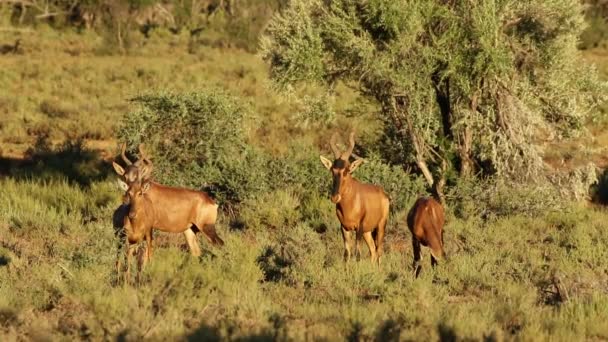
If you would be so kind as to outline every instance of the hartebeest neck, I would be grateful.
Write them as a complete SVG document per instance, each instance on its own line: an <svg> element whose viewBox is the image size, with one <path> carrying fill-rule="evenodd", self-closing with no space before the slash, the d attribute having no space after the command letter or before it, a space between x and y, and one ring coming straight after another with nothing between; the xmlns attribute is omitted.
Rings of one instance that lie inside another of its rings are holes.
<svg viewBox="0 0 608 342"><path fill-rule="evenodd" d="M340 188L340 194L341 198L340 203L344 203L347 204L353 200L356 196L356 188L359 183L356 179L349 175L344 178L344 179L342 184Z"/></svg>

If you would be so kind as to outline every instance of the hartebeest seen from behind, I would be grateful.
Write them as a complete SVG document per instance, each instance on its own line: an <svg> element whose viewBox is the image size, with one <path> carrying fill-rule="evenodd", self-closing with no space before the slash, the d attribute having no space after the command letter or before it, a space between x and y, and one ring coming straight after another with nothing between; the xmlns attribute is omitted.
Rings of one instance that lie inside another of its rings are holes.
<svg viewBox="0 0 608 342"><path fill-rule="evenodd" d="M358 252L358 240L362 235L369 249L372 262L379 264L383 249L383 241L388 218L390 201L383 189L379 186L363 183L352 177L353 172L362 163L364 159L356 159L351 164L349 160L355 145L354 132L350 132L349 145L347 151L341 152L336 145L337 133L333 134L330 140L330 145L335 157L334 162L320 155L321 162L331 172L333 181L331 196L331 201L336 204L336 213L341 225L345 251L344 257L347 262L350 258L353 251L353 240L356 240Z"/></svg>
<svg viewBox="0 0 608 342"><path fill-rule="evenodd" d="M422 197L417 199L407 216L407 223L412 236L413 254L414 258L413 265L415 275L417 278L421 270L420 259L421 261L421 245L429 247L431 255L431 264L433 267L441 260L445 258L443 238L443 226L445 222L445 216L443 207L439 201L433 198Z"/></svg>

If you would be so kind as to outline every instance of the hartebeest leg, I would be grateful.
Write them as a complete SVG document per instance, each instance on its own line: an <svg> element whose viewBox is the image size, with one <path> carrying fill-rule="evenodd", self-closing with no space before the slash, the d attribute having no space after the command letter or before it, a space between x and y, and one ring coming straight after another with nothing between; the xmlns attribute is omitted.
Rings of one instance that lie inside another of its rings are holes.
<svg viewBox="0 0 608 342"><path fill-rule="evenodd" d="M146 245L147 245L145 257L146 257L145 263L150 262L153 254L153 232L151 229L150 232L146 234Z"/></svg>
<svg viewBox="0 0 608 342"><path fill-rule="evenodd" d="M372 263L376 263L378 259L378 257L374 240L372 236L372 232L366 232L362 234L369 249Z"/></svg>
<svg viewBox="0 0 608 342"><path fill-rule="evenodd" d="M356 249L356 260L359 261L361 257L361 253L360 242L363 235L363 232L361 228L357 228L356 231L356 237L355 241Z"/></svg>
<svg viewBox="0 0 608 342"><path fill-rule="evenodd" d="M378 262L380 265L380 261L383 254L383 244L384 240L385 228L387 223L387 219L382 219L379 223L376 234L376 249L378 256Z"/></svg>
<svg viewBox="0 0 608 342"><path fill-rule="evenodd" d="M187 229L184 233L185 236L192 255L195 256L200 256L201 254L200 246L199 246L196 235L192 229Z"/></svg>
<svg viewBox="0 0 608 342"><path fill-rule="evenodd" d="M421 270L420 259L421 261L421 249L420 242L414 237L412 237L413 252L414 258L413 265L415 278L416 276L417 278Z"/></svg>
<svg viewBox="0 0 608 342"><path fill-rule="evenodd" d="M126 284L130 283L130 266L132 257L136 248L137 248L137 244L128 244L126 253L126 257L125 278L125 282Z"/></svg>
<svg viewBox="0 0 608 342"><path fill-rule="evenodd" d="M343 239L345 248L344 259L347 263L350 260L352 252L352 242L354 232L347 230L343 227L342 226Z"/></svg>

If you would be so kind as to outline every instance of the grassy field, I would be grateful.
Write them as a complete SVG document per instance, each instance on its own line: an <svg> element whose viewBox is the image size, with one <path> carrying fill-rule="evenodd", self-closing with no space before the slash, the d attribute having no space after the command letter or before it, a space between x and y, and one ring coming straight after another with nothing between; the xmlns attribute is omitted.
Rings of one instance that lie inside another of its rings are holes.
<svg viewBox="0 0 608 342"><path fill-rule="evenodd" d="M277 96L269 85L266 68L256 55L237 49L190 41L188 37L159 31L126 56L105 54L100 36L41 28L25 32L0 32L0 42L9 43L20 36L23 40L22 54L0 56L0 112L0 340L163 340L382 340L607 340L608 336L608 238L605 232L607 214L603 207L572 203L563 210L529 216L516 214L485 220L473 215L465 219L450 214L446 228L446 248L451 260L431 271L428 251L424 251L424 271L416 281L411 274L412 252L403 209L394 213L389 222L386 253L379 271L369 263L365 247L362 260L344 265L338 222L328 198L314 199L324 214L317 220L328 229L319 229L297 219L303 199L283 188L243 204L242 227L236 229L231 215L222 216L218 229L227 244L219 250L203 242L204 256L195 259L188 254L182 235L158 234L158 249L139 286L118 285L114 271L118 241L111 223L112 212L121 202L109 161L118 151L115 137L119 119L134 110L129 98L157 89L187 91L218 87L243 100L248 113L246 126L248 142L280 158L288 153L286 141L313 147L326 154L329 125L307 126L297 117L319 93L317 89L298 89L294 97ZM602 123L591 123L588 137L550 147L549 163L565 168L593 161L605 167L607 137ZM380 124L364 113L375 108L341 87L335 97L333 125L356 128L370 142ZM588 60L597 63L603 75L608 73L608 61L601 50L587 52Z"/></svg>

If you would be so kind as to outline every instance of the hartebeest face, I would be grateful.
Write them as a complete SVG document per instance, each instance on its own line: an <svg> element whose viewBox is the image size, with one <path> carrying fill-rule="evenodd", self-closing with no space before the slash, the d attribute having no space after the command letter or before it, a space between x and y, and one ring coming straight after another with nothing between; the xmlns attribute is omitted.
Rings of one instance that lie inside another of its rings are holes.
<svg viewBox="0 0 608 342"><path fill-rule="evenodd" d="M331 148L335 155L335 159L333 162L323 156L320 156L321 161L326 168L331 171L333 182L331 196L331 201L336 204L340 202L343 193L346 189L346 185L350 181L352 177L351 175L355 170L363 161L362 159L358 159L351 163L349 162L349 158L352 153L354 146L354 132L352 132L350 136L350 146L345 152L340 153L335 143L336 136L335 132L332 136L330 143Z"/></svg>
<svg viewBox="0 0 608 342"><path fill-rule="evenodd" d="M363 161L362 159L357 159L351 164L348 160L340 159L341 158L336 159L332 162L328 159L322 156L320 156L322 162L326 168L330 170L333 180L331 196L331 201L336 204L339 203L342 197L342 193L346 188L344 185L348 183L352 177L351 175L354 171Z"/></svg>
<svg viewBox="0 0 608 342"><path fill-rule="evenodd" d="M146 215L146 210L148 210L148 204L149 200L144 197L146 193L150 187L150 183L148 180L143 182L134 182L129 188L126 192L125 199L130 205L130 209L128 215L130 219L135 219L139 216Z"/></svg>
<svg viewBox="0 0 608 342"><path fill-rule="evenodd" d="M146 155L141 144L138 147L140 155L138 160L135 162L130 161L125 154L126 144L122 144L121 156L126 165L126 169L114 162L112 164L116 172L122 179L118 182L125 192L130 186L132 184L138 181L144 181L149 178L153 167L151 160Z"/></svg>

